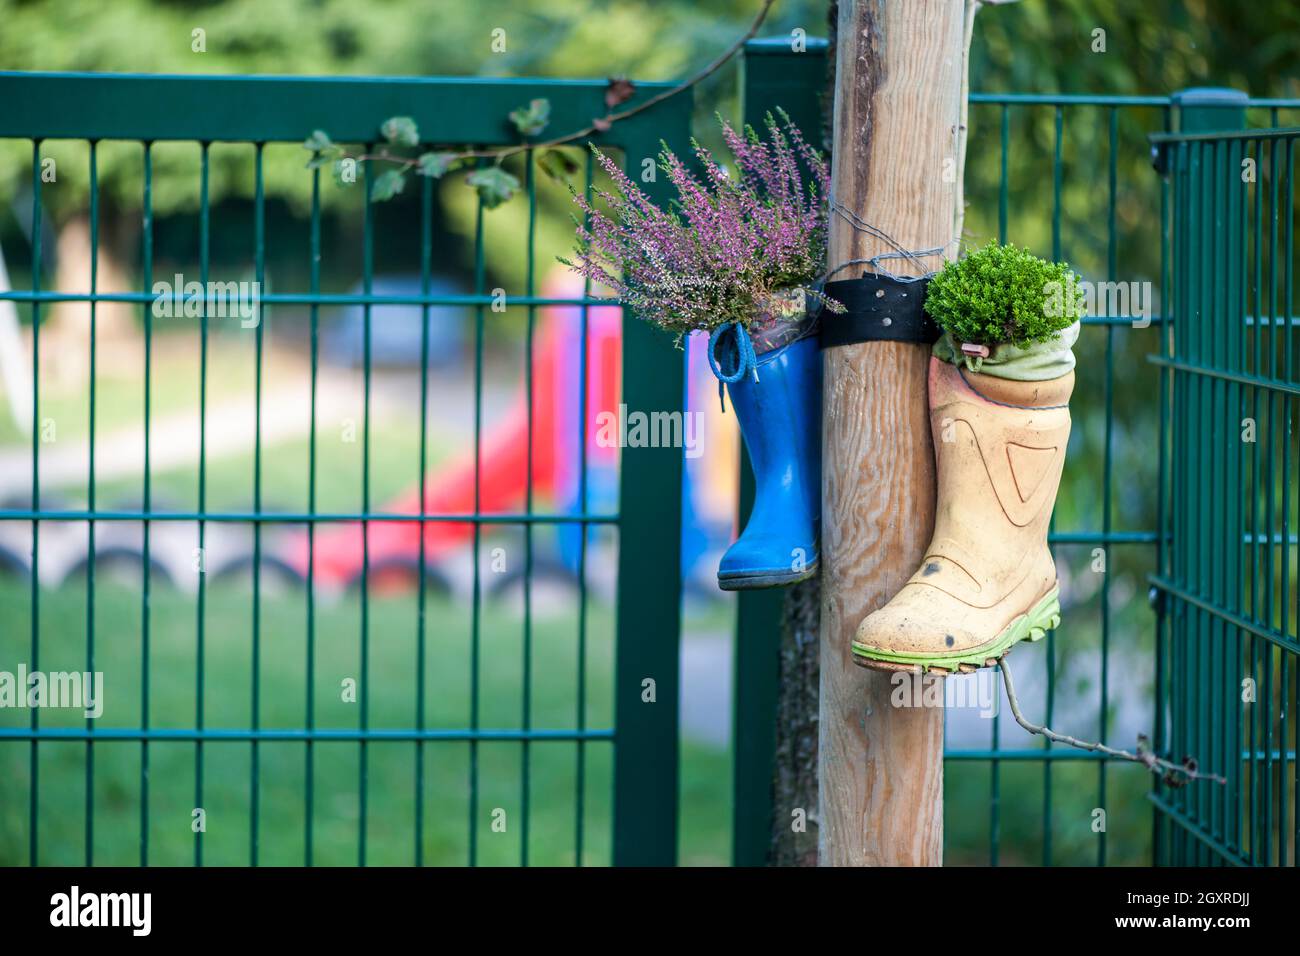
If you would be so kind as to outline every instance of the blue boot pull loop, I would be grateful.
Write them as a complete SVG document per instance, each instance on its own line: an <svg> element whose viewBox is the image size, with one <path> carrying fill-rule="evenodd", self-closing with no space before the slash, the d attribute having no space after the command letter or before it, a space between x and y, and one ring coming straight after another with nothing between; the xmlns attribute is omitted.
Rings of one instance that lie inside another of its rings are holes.
<svg viewBox="0 0 1300 956"><path fill-rule="evenodd" d="M754 380L758 382L757 359L750 336L744 325L738 322L732 322L720 326L712 332L709 339L708 358L711 369L719 381L719 394L722 410L725 414L725 385L738 382L748 373L753 375ZM735 367L732 373L723 372L723 364ZM720 343L724 350L721 360L718 353ZM733 333L729 339L722 338L727 331Z"/></svg>

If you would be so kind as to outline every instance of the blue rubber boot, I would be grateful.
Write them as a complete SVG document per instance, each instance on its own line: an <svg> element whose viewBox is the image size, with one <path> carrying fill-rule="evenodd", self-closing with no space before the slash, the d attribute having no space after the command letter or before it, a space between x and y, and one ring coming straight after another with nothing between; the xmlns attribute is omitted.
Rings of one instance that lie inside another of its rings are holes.
<svg viewBox="0 0 1300 956"><path fill-rule="evenodd" d="M735 357L719 362L720 377L726 381L756 481L755 501L744 532L722 557L717 575L722 590L758 589L791 585L817 573L820 511L821 380L822 363L816 337L806 337L746 362Z"/></svg>

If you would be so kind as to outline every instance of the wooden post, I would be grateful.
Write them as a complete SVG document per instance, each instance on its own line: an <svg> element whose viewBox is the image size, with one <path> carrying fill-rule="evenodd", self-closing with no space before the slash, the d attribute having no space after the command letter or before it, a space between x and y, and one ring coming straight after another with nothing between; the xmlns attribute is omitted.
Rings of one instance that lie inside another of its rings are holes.
<svg viewBox="0 0 1300 956"><path fill-rule="evenodd" d="M819 862L823 865L939 865L942 861L943 708L892 708L890 674L863 669L851 660L850 643L863 616L887 602L918 567L933 528L935 481L927 402L928 346L907 343L873 342L829 349L824 354L822 625L820 659ZM832 195L836 202L913 252L942 246L952 255L963 65L963 0L839 0ZM887 243L852 227L843 216L833 214L828 257L832 266L893 251ZM897 274L927 272L902 259L883 263ZM838 271L834 279L862 275L862 265ZM936 269L941 260L930 256L925 265Z"/></svg>

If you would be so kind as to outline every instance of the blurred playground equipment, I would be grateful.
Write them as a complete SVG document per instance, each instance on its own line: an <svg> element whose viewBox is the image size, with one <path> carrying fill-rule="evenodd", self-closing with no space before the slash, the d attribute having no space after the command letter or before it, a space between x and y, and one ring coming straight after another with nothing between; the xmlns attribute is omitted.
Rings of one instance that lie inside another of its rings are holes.
<svg viewBox="0 0 1300 956"><path fill-rule="evenodd" d="M426 584L455 594L469 590L468 554L474 537L474 523L454 519L478 515L496 519L482 524L483 554L503 546L510 559L483 580L488 595L520 587L524 573L522 523L506 519L531 511L574 518L534 534L530 580L550 586L577 587L583 530L588 534L588 576L598 592L612 579L613 537L599 524L585 526L580 517L617 511L619 447L599 439L602 414L619 420L622 314L620 307L559 304L537 308L533 338L534 372L515 392L504 411L482 421L477 457L473 442L449 461L431 470L423 488L413 486L372 510L380 515L412 515L412 520L377 519L363 523L320 523L311 541L302 524L277 529L261 546L262 574L291 585L303 583L311 566L316 585L325 594L359 585L364 571L373 587L390 590L415 587L419 579L422 536ZM739 440L733 419L719 409L704 338L692 335L684 344L688 410L700 416L698 455L686 456L683 487L682 564L684 581L696 593L712 593L717 557L733 538ZM375 368L419 364L422 348L419 305L381 305L371 307L371 359ZM186 520L156 523L149 562L156 579L187 589L193 587L193 529ZM53 522L42 537L41 579L51 587L86 570L88 539L83 525ZM251 531L235 523L209 528L207 571L213 580L247 574L254 560ZM96 536L96 566L132 576L141 568L140 531L136 522L111 522ZM428 346L431 369L463 360L468 310L430 307ZM338 367L354 367L363 351L364 314L354 306L324 335L324 360ZM30 574L30 526L24 521L0 527L0 573ZM582 298L582 280L557 265L542 283L542 295L556 299ZM378 295L418 296L407 277L376 277L372 290ZM31 363L27 345L18 337L4 349L17 368ZM42 503L75 512L81 505L47 490ZM29 492L16 490L9 504L22 508ZM449 279L434 295L457 291ZM154 499L154 512L167 510L165 500ZM137 502L113 510L139 510Z"/></svg>
<svg viewBox="0 0 1300 956"><path fill-rule="evenodd" d="M541 503L554 513L576 518L613 512L617 507L618 448L600 441L597 423L604 414L619 417L622 315L618 306L552 305L538 309L532 376L499 419L485 425L479 449L470 448L429 478L423 488L413 487L381 507L382 513L421 516L418 521L375 521L323 528L310 544L305 531L286 542L280 554L288 567L304 579L312 562L317 583L329 589L358 585L364 572L383 587L413 583L419 572L422 529L426 578L451 589L449 577L439 572L440 563L473 540L473 523L454 521L458 515L501 516L524 513ZM712 384L702 337L687 340L688 410L704 412L705 455L688 457L683 492L682 569L688 583L712 583L706 557L726 547L731 533L737 445L734 424L724 424L710 399ZM585 524L577 520L559 525L551 549L534 558L533 575L576 581ZM543 284L543 296L556 299L582 297L582 280L557 267ZM494 592L516 585L524 563L513 560L488 589Z"/></svg>

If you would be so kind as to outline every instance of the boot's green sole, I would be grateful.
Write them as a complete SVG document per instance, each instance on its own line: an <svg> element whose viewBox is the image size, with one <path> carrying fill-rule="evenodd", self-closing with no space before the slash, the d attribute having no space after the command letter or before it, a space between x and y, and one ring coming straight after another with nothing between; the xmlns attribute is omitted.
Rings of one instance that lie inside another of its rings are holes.
<svg viewBox="0 0 1300 956"><path fill-rule="evenodd" d="M1055 628L1060 624L1059 586L1055 586L1026 613L1018 617L991 642L974 649L947 655L931 655L884 650L853 642L852 649L856 663L869 667L875 662L921 668L922 672L933 670L958 671L961 665L978 668L997 662L1014 645L1024 640L1035 642L1042 639L1047 630Z"/></svg>

